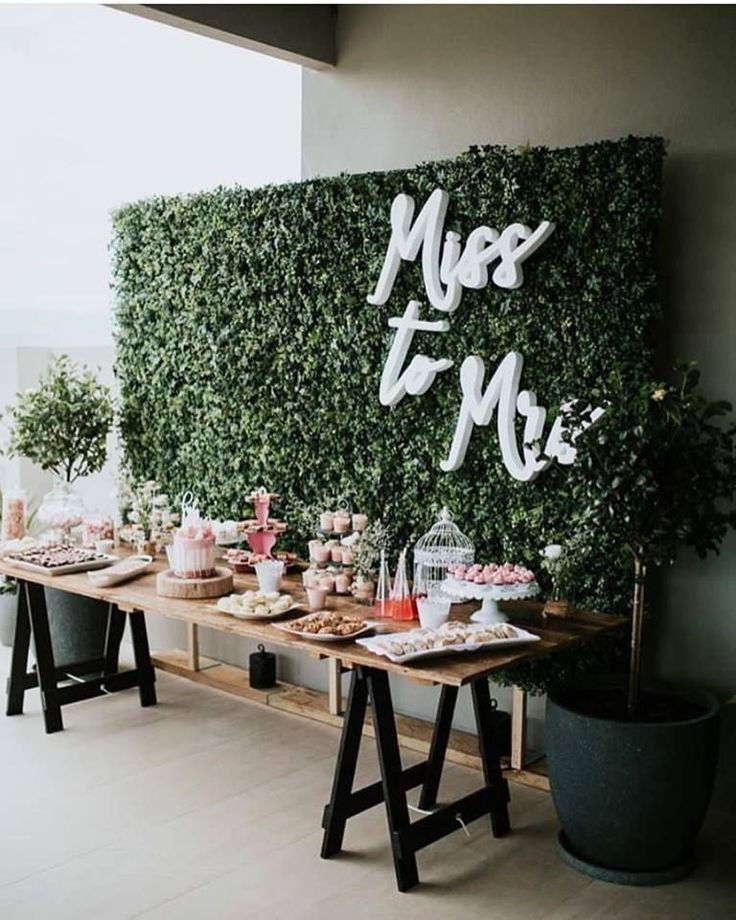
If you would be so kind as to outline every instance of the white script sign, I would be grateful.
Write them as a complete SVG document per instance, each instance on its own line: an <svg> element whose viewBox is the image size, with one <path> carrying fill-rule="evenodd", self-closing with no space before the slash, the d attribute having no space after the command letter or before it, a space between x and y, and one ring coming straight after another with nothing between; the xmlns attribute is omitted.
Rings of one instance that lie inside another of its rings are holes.
<svg viewBox="0 0 736 920"><path fill-rule="evenodd" d="M517 289L523 282L522 264L554 231L554 224L544 220L533 230L519 222L508 225L501 233L489 226L479 226L470 233L463 249L458 233L443 230L449 199L448 193L438 188L429 197L413 224L415 204L410 195L398 194L391 206L391 236L376 289L366 297L371 305L384 305L391 295L402 261L415 261L421 248L423 281L430 304L441 313L452 314L460 305L464 288L480 290L491 281L500 288ZM460 383L463 396L456 428L448 457L440 463L446 473L461 468L474 426L488 426L495 410L503 462L511 476L522 481L530 481L555 460L564 465L574 462L575 448L561 440L562 421L559 416L551 426L543 452L538 449L544 434L546 408L538 406L535 393L519 389L524 358L518 352L509 352L496 368L484 392L485 364L480 356L468 355L460 367ZM407 395L418 396L427 392L438 375L452 367L452 360L417 354L405 365L416 331L446 333L450 327L448 319L429 321L419 319L420 303L412 299L401 317L391 317L387 324L396 331L381 377L379 396L382 405L395 406ZM524 419L523 446L519 451L515 420L517 414ZM498 263L489 279L489 265ZM597 409L593 415L595 421L604 411Z"/></svg>

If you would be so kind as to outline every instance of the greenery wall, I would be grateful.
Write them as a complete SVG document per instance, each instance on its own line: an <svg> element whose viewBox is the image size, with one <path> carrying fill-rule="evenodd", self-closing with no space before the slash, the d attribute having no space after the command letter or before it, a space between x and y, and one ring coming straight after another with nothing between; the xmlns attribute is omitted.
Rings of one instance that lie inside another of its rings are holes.
<svg viewBox="0 0 736 920"><path fill-rule="evenodd" d="M530 484L513 480L502 465L495 424L474 431L465 463L457 472L443 474L438 463L448 454L460 403L458 368L468 354L482 355L489 375L508 350L520 350L525 360L522 381L551 412L566 398L586 396L618 374L634 387L651 366L647 332L658 313L654 261L664 144L660 138L630 138L567 149L474 147L456 158L395 172L343 176L254 190L231 188L184 197L157 198L123 207L114 216L114 269L117 300L117 369L122 395L122 427L128 464L135 475L159 478L173 496L191 488L212 515L243 516L247 491L263 483L285 495L278 514L289 520L290 499L312 502L343 492L356 508L381 517L395 529L398 547L428 529L438 508L446 502L477 547L477 558L537 563L544 543L569 539L574 512L569 487L575 468L554 466ZM493 286L467 291L446 335L418 334L413 349L455 360L423 397L407 397L390 411L378 402L378 383L392 337L386 320L402 313L410 298L422 301L422 319L441 318L426 302L419 263L403 263L389 303L373 308L365 300L377 281L390 233L389 208L398 191L413 194L419 208L437 186L451 194L446 227L466 235L482 222L500 229L517 220L534 227L544 218L556 222L556 231L524 264L524 285L513 291ZM603 534L579 559L574 581L577 599L599 609L628 609L628 563Z"/></svg>

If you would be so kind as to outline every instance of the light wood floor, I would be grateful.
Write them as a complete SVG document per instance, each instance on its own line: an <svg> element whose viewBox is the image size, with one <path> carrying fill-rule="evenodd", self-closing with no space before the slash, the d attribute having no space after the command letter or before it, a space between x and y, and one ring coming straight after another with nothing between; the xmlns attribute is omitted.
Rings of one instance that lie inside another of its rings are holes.
<svg viewBox="0 0 736 920"><path fill-rule="evenodd" d="M595 918L653 918L717 920L736 917L736 818L727 811L712 810L702 842L703 863L693 877L672 887L636 890L592 882L561 865L555 853L556 819L548 794L512 785L512 835L492 841L485 819L427 849L418 856L422 887L404 896L395 892L383 810L378 808L353 819L348 826L345 854L329 862L319 859L321 809L327 799L338 736L334 729L237 699L162 673L158 682L160 706L142 711L134 690L65 709L66 732L50 737L43 734L38 697L33 692L24 717L0 718L0 919L71 920L134 918L196 920L373 920L379 918L462 920L591 920ZM454 797L475 787L479 775L462 767L448 766L443 792ZM378 776L371 744L365 743L359 779L367 782ZM8 649L0 648L0 675L7 675Z"/></svg>

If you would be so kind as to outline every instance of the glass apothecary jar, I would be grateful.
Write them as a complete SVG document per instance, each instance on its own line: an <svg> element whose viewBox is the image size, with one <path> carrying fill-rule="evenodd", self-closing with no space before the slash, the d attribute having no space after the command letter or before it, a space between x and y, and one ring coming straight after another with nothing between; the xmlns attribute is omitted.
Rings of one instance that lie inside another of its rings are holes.
<svg viewBox="0 0 736 920"><path fill-rule="evenodd" d="M84 517L84 502L75 490L66 481L58 481L49 493L45 495L38 512L38 517L40 524L48 530L45 536L56 541L67 543L73 542L72 530L82 524Z"/></svg>

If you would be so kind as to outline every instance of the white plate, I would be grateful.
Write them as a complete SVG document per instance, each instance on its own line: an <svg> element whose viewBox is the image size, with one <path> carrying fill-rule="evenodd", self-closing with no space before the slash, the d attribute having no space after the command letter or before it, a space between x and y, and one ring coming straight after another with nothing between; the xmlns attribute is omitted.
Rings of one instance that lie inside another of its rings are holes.
<svg viewBox="0 0 736 920"><path fill-rule="evenodd" d="M82 563L53 567L48 567L6 557L5 561L13 566L37 573L42 573L52 576L56 576L94 570L108 567L119 560L119 557L112 555L105 555L101 558Z"/></svg>
<svg viewBox="0 0 736 920"><path fill-rule="evenodd" d="M351 641L370 632L374 627L371 625L367 624L361 629L349 635L319 634L309 633L289 628L289 624L276 624L275 628L279 629L293 636L319 642L330 642Z"/></svg>
<svg viewBox="0 0 736 920"><path fill-rule="evenodd" d="M110 568L103 571L88 571L88 578L93 585L102 588L111 587L123 583L136 577L145 572L153 564L153 558L149 555L141 555L126 558Z"/></svg>
<svg viewBox="0 0 736 920"><path fill-rule="evenodd" d="M304 608L303 604L294 604L290 607L276 613L270 613L265 615L252 613L240 612L234 612L222 609L211 603L208 607L217 612L234 617L241 620L250 621L262 621L275 620L294 612L302 612Z"/></svg>
<svg viewBox="0 0 736 920"><path fill-rule="evenodd" d="M518 627L512 626L518 636L511 638L497 639L475 644L471 643L466 643L438 648L426 649L401 655L394 655L381 645L395 636L399 639L406 639L408 633L383 634L379 636L359 640L359 644L373 653L387 658L392 662L401 664L420 659L451 654L458 654L483 650L502 650L523 644L539 641L540 637Z"/></svg>

